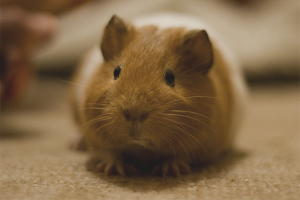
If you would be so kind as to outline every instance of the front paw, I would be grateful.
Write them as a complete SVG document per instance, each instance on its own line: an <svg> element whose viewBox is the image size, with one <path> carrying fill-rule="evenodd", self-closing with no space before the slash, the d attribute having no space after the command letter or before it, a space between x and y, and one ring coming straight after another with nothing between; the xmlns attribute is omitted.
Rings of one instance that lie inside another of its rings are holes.
<svg viewBox="0 0 300 200"><path fill-rule="evenodd" d="M139 174L140 172L135 166L128 164L122 161L116 160L112 160L110 161L104 161L100 163L96 166L96 172L101 172L108 176L116 173L121 175L125 177L126 173L135 174Z"/></svg>
<svg viewBox="0 0 300 200"><path fill-rule="evenodd" d="M155 165L152 171L152 175L157 175L161 174L164 178L167 175L173 175L177 177L180 176L181 172L183 174L190 174L191 172L190 166L184 162L180 162L172 160L173 161L166 161L159 164Z"/></svg>

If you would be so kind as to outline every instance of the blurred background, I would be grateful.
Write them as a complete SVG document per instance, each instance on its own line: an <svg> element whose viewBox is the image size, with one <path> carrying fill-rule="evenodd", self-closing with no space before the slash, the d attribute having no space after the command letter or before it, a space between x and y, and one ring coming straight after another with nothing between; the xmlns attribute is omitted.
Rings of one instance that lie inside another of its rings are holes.
<svg viewBox="0 0 300 200"><path fill-rule="evenodd" d="M245 71L248 78L254 79L269 78L299 78L299 0L185 0L117 0L75 1L69 0L55 1L47 0L45 4L53 5L48 7L48 11L56 12L59 19L59 30L51 44L36 55L35 60L40 70L51 71L59 70L60 71L73 69L83 52L99 41L103 27L114 13L122 17L129 20L145 14L167 11L190 14L206 21L221 34L238 57L242 67ZM81 6L76 5L72 10L72 2L83 3ZM41 9L46 8L41 2ZM32 9L38 9L38 7L32 7Z"/></svg>
<svg viewBox="0 0 300 200"><path fill-rule="evenodd" d="M240 199L240 194L253 194L260 195L267 194L272 196L262 196L257 199L298 199L295 191L299 191L300 116L299 75L299 24L300 1L296 0L42 0L0 0L0 28L1 32L0 51L1 66L0 81L1 106L0 123L0 186L1 199L24 199L24 195L40 199L66 199L64 195L74 195L76 200L81 195L94 195L92 199L98 199L103 192L98 189L112 187L111 191L120 191L120 188L104 181L99 187L95 187L101 180L90 175L83 166L88 155L66 150L69 139L76 137L77 130L69 112L68 93L70 84L68 80L84 53L95 44L99 44L103 28L114 13L129 21L140 16L160 12L170 12L182 14L188 14L205 21L212 26L234 51L247 78L250 90L247 115L236 142L237 153L228 155L221 164L207 169L207 173L195 173L196 177L201 177L197 186L200 192L207 193L207 199L213 199L213 194L224 199ZM203 177L207 177L215 183L214 187L205 187L206 182L202 184ZM160 179L148 187L154 191L165 192L158 190ZM124 186L125 195L119 195L123 197L134 193L140 189L128 190ZM224 163L233 168L220 176L219 171L224 172ZM177 190L187 197L192 191ZM120 181L116 178L117 182L124 182L124 185L133 180ZM222 198L224 194L231 195L230 198ZM226 188L223 190L214 190L214 188ZM244 186L245 180L250 181Z"/></svg>
<svg viewBox="0 0 300 200"><path fill-rule="evenodd" d="M143 15L158 12L169 11L179 13L186 13L205 20L222 35L238 57L245 72L248 78L254 79L269 78L299 78L299 0L192 0L93 0L47 0L43 1L33 0L2 0L0 6L16 5L34 12L50 12L58 18L58 29L51 42L35 53L33 57L35 65L39 71L46 72L68 72L73 70L83 53L97 42L99 42L103 28L112 15L116 14L128 20Z"/></svg>

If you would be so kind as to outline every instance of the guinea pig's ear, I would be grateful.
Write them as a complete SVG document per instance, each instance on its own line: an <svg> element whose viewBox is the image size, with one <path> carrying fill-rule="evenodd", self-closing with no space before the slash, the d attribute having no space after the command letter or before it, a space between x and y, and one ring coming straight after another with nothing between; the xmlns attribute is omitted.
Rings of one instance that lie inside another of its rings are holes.
<svg viewBox="0 0 300 200"><path fill-rule="evenodd" d="M119 55L122 49L123 49L126 42L130 27L119 17L115 15L110 19L110 20L106 26L104 32L101 44L101 48L103 56L105 61L108 61Z"/></svg>
<svg viewBox="0 0 300 200"><path fill-rule="evenodd" d="M212 45L208 36L207 32L204 30L192 30L186 34L183 41L180 46L179 51L182 57L182 61L184 66L190 68L188 69L184 69L190 72L198 72L207 73L211 67L213 63L213 52Z"/></svg>

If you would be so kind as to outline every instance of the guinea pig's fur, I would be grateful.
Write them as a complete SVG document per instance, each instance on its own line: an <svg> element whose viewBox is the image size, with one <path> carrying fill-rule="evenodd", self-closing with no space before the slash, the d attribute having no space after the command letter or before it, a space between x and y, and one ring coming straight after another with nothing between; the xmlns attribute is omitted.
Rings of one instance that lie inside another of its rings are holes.
<svg viewBox="0 0 300 200"><path fill-rule="evenodd" d="M91 160L98 162L93 170L103 172L108 175L114 172L124 175L128 172L138 172L137 166L153 166L153 174L160 173L164 176L170 174L190 173L190 165L199 164L213 160L223 151L230 147L243 102L244 91L242 78L230 56L221 47L201 23L196 23L190 27L176 25L176 19L172 20L175 24L169 27L159 26L164 17L158 17L157 23L146 24L138 22L134 24L126 22L117 16L113 16L105 28L101 44L92 50L83 61L74 79L75 85L72 90L72 104L74 115L81 129L83 139L91 153Z"/></svg>

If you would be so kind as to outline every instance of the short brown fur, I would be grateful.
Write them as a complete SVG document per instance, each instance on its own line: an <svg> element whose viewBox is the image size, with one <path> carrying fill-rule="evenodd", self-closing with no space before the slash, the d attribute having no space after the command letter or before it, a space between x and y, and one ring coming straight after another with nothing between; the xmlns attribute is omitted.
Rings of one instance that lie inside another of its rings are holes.
<svg viewBox="0 0 300 200"><path fill-rule="evenodd" d="M123 175L132 168L128 167L128 161L141 166L149 165L155 166L153 172L161 171L165 175L172 172L176 175L183 173L189 173L189 165L207 162L214 159L229 146L233 101L232 84L225 59L214 43L210 41L205 31L199 30L188 31L183 27L160 30L154 25L137 28L124 22L116 16L111 19L105 30L101 46L105 62L101 64L91 78L84 95L84 102L81 108L75 105L74 109L77 116L79 125L82 129L83 137L92 154L92 159L100 160L97 170L110 174L114 170ZM167 69L171 70L175 77L175 87L171 87L166 84L164 76ZM198 33L203 40L200 47L192 48L195 41L187 45L187 39L191 40ZM115 68L119 65L123 66L120 76L115 82L113 76ZM114 20L118 20L119 25L128 27L120 32L116 32L117 28L110 25ZM126 120L124 112L129 115L130 121ZM198 48L200 56L193 54Z"/></svg>

